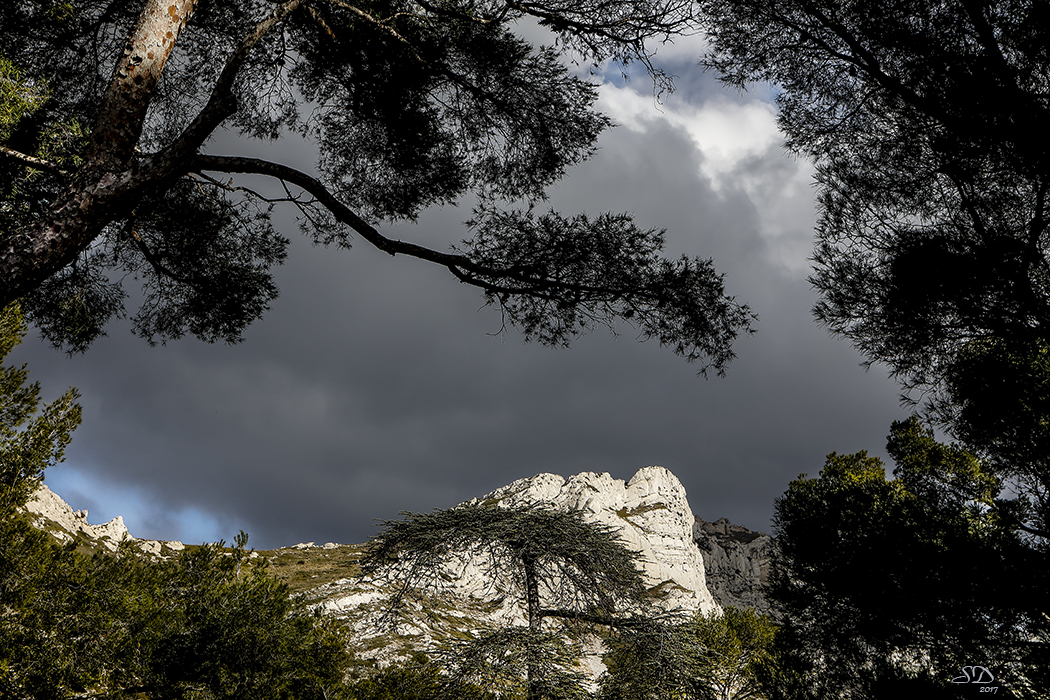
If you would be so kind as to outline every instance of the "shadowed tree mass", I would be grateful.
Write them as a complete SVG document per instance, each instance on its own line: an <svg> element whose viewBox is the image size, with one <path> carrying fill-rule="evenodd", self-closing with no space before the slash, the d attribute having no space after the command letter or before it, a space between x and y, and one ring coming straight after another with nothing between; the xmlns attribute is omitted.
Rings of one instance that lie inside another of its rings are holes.
<svg viewBox="0 0 1050 700"><path fill-rule="evenodd" d="M1047 559L1044 543L1027 532L1022 518L1025 502L1011 496L995 473L963 447L935 442L933 434L914 417L892 425L886 449L896 464L892 479L887 479L882 461L863 452L849 455L830 454L817 479L801 475L777 501L774 522L777 544L769 594L781 610L780 657L768 681L781 690L770 697L807 698L840 694L844 697L960 697L950 680L959 676L959 669L977 659L1017 698L1046 698L1049 653Z"/></svg>
<svg viewBox="0 0 1050 700"><path fill-rule="evenodd" d="M288 240L269 223L274 205L297 207L302 230L315 242L346 249L355 235L386 253L416 257L448 268L458 280L476 287L530 338L559 345L597 324L610 325L619 317L688 358L720 372L732 356L730 341L753 320L747 309L727 296L710 260L661 257L662 232L638 227L628 215L536 215L531 208L569 167L587 158L609 120L592 109L597 88L567 71L566 57L587 64L639 62L664 90L670 81L653 66L645 42L693 31L689 2L533 2L284 0L101 0L76 3L24 0L0 7L0 70L3 74L0 168L4 196L0 208L0 304L21 297L27 316L52 343L77 352L86 348L133 295L142 302L131 318L136 333L153 342L191 334L208 341L235 341L278 293L270 271L285 258ZM385 237L376 226L414 218L426 206L454 203L467 195L477 199L470 239L445 252ZM284 163L209 151L209 139L225 128L264 142L295 133L317 145L320 159L312 173ZM557 35L556 47L535 47L512 31L520 20L536 21ZM275 197L240 182L242 175L264 176L281 185ZM497 205L525 201L525 210L507 211Z"/></svg>
<svg viewBox="0 0 1050 700"><path fill-rule="evenodd" d="M955 361L997 339L1018 348L1050 343L1050 267L1047 238L1050 143L1045 126L1049 117L1050 53L1047 40L1050 12L1046 3L998 1L838 3L815 0L700 2L713 47L702 61L734 86L765 80L778 86L779 124L791 148L817 162L819 217L813 283L821 294L816 316L834 332L849 337L870 361L884 363L911 388L944 388Z"/></svg>
<svg viewBox="0 0 1050 700"><path fill-rule="evenodd" d="M1045 580L1050 542L1050 407L1047 358L1050 347L1049 141L1045 125L1050 117L1050 7L1047 3L1006 0L839 2L820 0L727 0L699 3L713 46L702 62L734 85L763 81L778 85L779 123L792 149L816 161L819 211L813 283L821 295L815 314L831 331L851 339L870 363L881 363L926 402L926 415L961 441L963 445L939 445L917 419L895 424L887 450L898 464L895 480L887 480L880 461L862 454L830 456L818 480L797 479L777 505L778 572L772 591L789 621L780 640L804 661L776 681L792 692L774 697L824 697L830 692L876 698L950 693L955 669L982 658L1016 697L1046 697L1048 603Z"/></svg>
<svg viewBox="0 0 1050 700"><path fill-rule="evenodd" d="M1046 551L1050 517L1047 355L1050 350L1050 201L1050 142L1045 125L1050 117L1050 44L1047 40L1050 12L1046 3L1002 1L839 3L806 0L772 3L762 0L700 3L714 46L703 62L735 85L761 79L781 86L779 122L791 148L816 160L819 212L813 283L821 295L815 314L832 331L849 338L871 363L884 363L901 382L927 400L927 416L975 451L1016 495L1017 526Z"/></svg>

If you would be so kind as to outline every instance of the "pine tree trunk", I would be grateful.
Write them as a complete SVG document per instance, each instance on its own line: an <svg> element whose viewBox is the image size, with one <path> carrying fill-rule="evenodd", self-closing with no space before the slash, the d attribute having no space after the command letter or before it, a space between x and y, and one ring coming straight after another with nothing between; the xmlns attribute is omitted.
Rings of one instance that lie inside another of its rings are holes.
<svg viewBox="0 0 1050 700"><path fill-rule="evenodd" d="M0 250L0 308L30 291L74 260L111 221L130 205L136 191L141 188L140 177L131 163L149 105L177 38L193 10L196 0L145 0L134 32L129 36L125 51L116 64L100 108L82 166L74 175L66 192L55 201L44 216L10 236Z"/></svg>
<svg viewBox="0 0 1050 700"><path fill-rule="evenodd" d="M540 634L542 626L542 619L540 615L540 605L536 569L536 562L533 557L525 556L523 560L525 575L526 596L530 637L528 647L526 651L527 675L527 700L541 700L539 691L540 673L538 656L539 652L535 644L535 638Z"/></svg>

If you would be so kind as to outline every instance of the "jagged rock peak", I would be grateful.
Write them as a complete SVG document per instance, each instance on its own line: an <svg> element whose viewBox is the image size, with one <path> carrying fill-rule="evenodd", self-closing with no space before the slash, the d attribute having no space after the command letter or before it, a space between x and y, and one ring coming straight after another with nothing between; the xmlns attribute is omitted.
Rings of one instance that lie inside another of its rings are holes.
<svg viewBox="0 0 1050 700"><path fill-rule="evenodd" d="M42 482L27 501L25 509L31 516L35 527L46 531L61 542L67 542L79 537L83 537L111 551L115 551L124 538L132 541L144 551L157 555L163 554L165 549L176 551L184 548L183 543L176 541L168 541L140 540L131 536L121 515L103 524L93 525L87 522L88 510L75 510Z"/></svg>
<svg viewBox="0 0 1050 700"><path fill-rule="evenodd" d="M694 528L694 538L699 538L701 534L715 535L731 539L744 545L761 537L770 537L766 533L755 531L743 526L733 524L726 518L721 518L713 522L706 521L697 516Z"/></svg>
<svg viewBox="0 0 1050 700"><path fill-rule="evenodd" d="M667 594L664 603L668 609L711 611L720 609L706 586L702 554L692 538L693 517L681 482L669 471L661 467L644 467L627 482L613 478L607 473L586 472L565 478L554 474L541 474L516 481L468 503L513 506L529 504L556 509L580 509L586 521L603 523L617 529L628 547L640 553L645 574L651 586L660 585ZM428 650L436 640L458 638L466 631L527 624L520 594L494 594L486 561L451 556L441 577L452 584L436 602L411 603L405 620L396 633L382 632L377 622L390 593L381 582L362 577L339 579L311 591L316 607L325 614L347 621L359 646L368 647L360 656L386 662L408 658L414 650ZM597 646L591 645L582 665L593 682L604 669ZM495 587L499 591L512 590L515 581L502 581Z"/></svg>
<svg viewBox="0 0 1050 700"><path fill-rule="evenodd" d="M728 519L722 518L713 522L705 521L697 517L693 531L696 542L703 554L707 584L715 600L721 605L742 608L752 608L761 613L771 614L773 610L767 595L767 587L771 573L771 558L773 547L773 540L769 535L730 523Z"/></svg>
<svg viewBox="0 0 1050 700"><path fill-rule="evenodd" d="M685 490L678 478L663 466L649 466L641 469L628 481L613 478L609 473L584 472L567 478L547 473L515 481L471 502L494 503L509 506L531 503L554 507L580 510L587 521L603 523L617 529L627 546L641 554L642 565L650 585L664 585L670 592L668 604L685 609L707 611L719 608L706 585L703 557L693 539L694 516L689 506Z"/></svg>

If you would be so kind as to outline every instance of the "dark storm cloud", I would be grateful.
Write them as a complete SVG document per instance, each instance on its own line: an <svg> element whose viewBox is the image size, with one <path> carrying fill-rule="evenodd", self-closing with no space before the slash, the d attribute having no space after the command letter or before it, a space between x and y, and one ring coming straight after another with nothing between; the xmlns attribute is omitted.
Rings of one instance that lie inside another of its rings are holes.
<svg viewBox="0 0 1050 700"><path fill-rule="evenodd" d="M94 500L92 522L122 513L137 537L175 538L203 530L230 539L239 527L249 531L257 548L305 541L362 541L372 533L372 519L447 506L539 472L607 471L624 479L646 464L662 464L680 476L696 514L767 529L773 500L799 472L817 473L828 451L880 450L891 420L901 416L895 387L877 371L863 372L858 354L814 325L809 310L815 300L804 278L812 221L812 192L798 190L805 165L786 157L775 144L742 155L718 174L674 114L693 114L713 91L709 77L703 90L671 100L641 123L614 129L603 138L601 151L551 190L550 206L567 213L630 210L641 225L668 229L668 254L713 257L730 290L762 317L755 336L741 338L727 378L700 379L690 365L653 343L637 344L631 327L621 327L617 338L601 329L561 351L524 343L515 328L502 335L499 314L440 268L375 252L362 242L351 252L312 247L296 237L294 220L277 219L294 241L288 263L277 272L282 295L238 347L212 346L188 339L152 349L117 326L83 357L67 358L30 338L18 355L52 394L72 383L84 394L85 419L57 476L79 486L64 494L76 506ZM389 235L444 248L468 235L461 224L470 212L450 209L426 213L417 225L387 229ZM727 105L752 98L729 95Z"/></svg>

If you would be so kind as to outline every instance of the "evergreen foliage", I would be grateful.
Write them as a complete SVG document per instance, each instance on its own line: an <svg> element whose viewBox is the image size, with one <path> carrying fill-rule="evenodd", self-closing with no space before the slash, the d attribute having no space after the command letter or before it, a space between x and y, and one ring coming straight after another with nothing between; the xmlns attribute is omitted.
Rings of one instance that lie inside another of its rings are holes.
<svg viewBox="0 0 1050 700"><path fill-rule="evenodd" d="M526 612L527 626L483 632L456 649L448 665L452 679L468 681L499 693L522 692L531 700L580 697L579 648L561 638L559 632L588 632L596 628L638 625L654 601L630 551L618 539L614 528L584 521L579 511L554 511L535 506L500 507L496 504L474 503L426 514L404 513L401 520L383 522L384 528L370 543L361 565L366 572L385 577L398 585L390 608L395 614L411 590L449 590L454 584L445 570L446 563L471 559L482 568L494 594L518 596ZM543 629L547 619L561 623L551 630Z"/></svg>
<svg viewBox="0 0 1050 700"><path fill-rule="evenodd" d="M510 2L462 0L280 0L90 0L74 3L27 0L0 5L0 304L20 297L28 317L54 345L81 352L116 318L126 316L127 283L140 282L142 305L132 316L133 330L153 343L190 334L207 341L235 342L278 294L271 270L284 260L289 242L270 222L276 204L297 208L303 232L315 242L349 249L354 234L386 253L413 256L446 267L459 281L475 286L531 339L561 345L595 326L625 320L705 369L724 370L736 334L749 331L753 315L727 295L710 260L662 258L663 232L639 227L626 215L532 217L531 209L567 169L590 156L609 119L593 110L597 85L571 75L563 61L637 63L665 90L671 81L652 65L653 41L694 32L691 2L642 0ZM479 202L461 251L444 252L385 237L377 226L416 218L424 207L456 203L467 196ZM262 141L303 137L320 149L315 175L283 163L208 152L207 140L226 127ZM555 33L555 46L536 47L515 33L517 22L531 19ZM284 192L276 197L232 183L243 174L267 177ZM505 211L508 202L526 202L525 211Z"/></svg>
<svg viewBox="0 0 1050 700"><path fill-rule="evenodd" d="M821 295L815 314L829 329L850 339L870 363L884 363L910 393L925 400L925 416L967 448L940 445L914 420L894 426L889 445L897 479L887 482L881 463L863 454L831 456L819 479L795 481L777 505L781 570L776 589L788 612L780 646L799 650L795 665L784 663L782 679L801 693L887 697L905 692L942 693L963 664L996 665L1016 695L1037 697L1046 688L1047 646L1050 491L1046 354L1050 296L1050 249L1047 238L1050 143L1046 136L1050 71L1048 4L1007 0L828 2L821 0L729 0L699 3L713 46L702 62L736 86L759 80L778 86L779 122L791 149L816 161L820 208L813 283Z"/></svg>
<svg viewBox="0 0 1050 700"><path fill-rule="evenodd" d="M734 86L764 80L779 85L779 123L792 149L816 161L820 208L813 283L821 295L815 314L829 329L850 339L870 363L880 363L927 401L927 416L983 457L999 476L1015 478L1012 488L1026 492L1031 505L1027 526L1045 538L1050 507L1050 471L1046 463L1046 348L1050 342L1050 243L1047 238L1050 143L1042 126L1050 116L1046 90L1050 82L1050 11L1045 3L999 0L850 2L733 0L700 4L714 46L703 62Z"/></svg>
<svg viewBox="0 0 1050 700"><path fill-rule="evenodd" d="M29 370L24 363L21 367L8 366L0 369L0 517L7 518L11 517L41 481L44 470L62 459L72 433L81 420L81 410L76 401L78 394L74 389L68 390L62 397L41 407L40 388L39 383L27 384ZM0 310L0 363L20 343L26 331L19 305L15 304Z"/></svg>
<svg viewBox="0 0 1050 700"><path fill-rule="evenodd" d="M158 562L125 541L115 554L101 553L90 556L78 550L76 540L63 546L32 526L23 508L48 467L59 462L81 415L74 390L41 407L39 384L28 384L25 365L0 369L0 611L0 697L16 700L89 697L200 698L326 698L342 688L347 660L343 635L332 623L316 617L266 570L265 559L249 559L243 532L231 550L221 543L188 548L173 559ZM26 333L17 304L0 311L0 361Z"/></svg>
<svg viewBox="0 0 1050 700"><path fill-rule="evenodd" d="M777 502L774 520L777 546L771 595L783 612L779 684L783 697L819 697L837 693L844 697L885 697L890 693L947 693L964 664L986 666L1017 697L1044 698L1050 664L1050 626L1045 613L1050 607L1050 566L1043 548L1021 530L1001 481L987 471L979 460L958 446L941 444L914 418L893 425L887 449L896 463L893 480L887 480L881 460L862 452L851 455L830 454L818 479L798 478Z"/></svg>
<svg viewBox="0 0 1050 700"><path fill-rule="evenodd" d="M605 658L609 671L602 679L599 699L604 700L740 700L764 697L760 680L770 663L776 626L772 620L751 610L727 606L723 612L695 613L692 619L670 625L656 620L609 636Z"/></svg>
<svg viewBox="0 0 1050 700"><path fill-rule="evenodd" d="M816 315L833 331L851 339L870 361L883 363L912 387L942 388L946 372L971 341L1045 341L1050 300L1046 196L1050 175L1050 143L1042 126L1050 115L1046 94L1050 73L1050 11L1045 3L1008 0L829 2L820 0L701 2L704 25L711 33L713 50L702 61L734 86L758 80L778 85L779 124L791 148L816 161L820 209L813 281L822 296Z"/></svg>
<svg viewBox="0 0 1050 700"><path fill-rule="evenodd" d="M535 630L528 627L508 627L475 634L472 640L453 643L439 655L450 681L449 687L442 687L443 697L456 698L459 687L466 684L484 689L505 698L534 698L546 700L584 700L590 696L585 687L588 677L578 666L582 653L580 640L569 638L567 626L562 625L556 630Z"/></svg>

